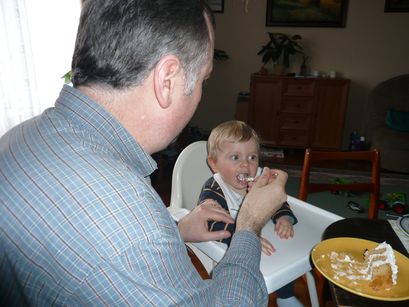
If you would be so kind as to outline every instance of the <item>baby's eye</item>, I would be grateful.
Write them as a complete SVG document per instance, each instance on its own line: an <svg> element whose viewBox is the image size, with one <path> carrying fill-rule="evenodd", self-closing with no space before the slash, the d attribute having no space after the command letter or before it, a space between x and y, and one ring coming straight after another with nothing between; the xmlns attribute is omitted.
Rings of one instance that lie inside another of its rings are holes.
<svg viewBox="0 0 409 307"><path fill-rule="evenodd" d="M257 155L252 155L248 157L249 162L250 161L253 161L257 159Z"/></svg>
<svg viewBox="0 0 409 307"><path fill-rule="evenodd" d="M235 161L239 159L238 155L231 155L230 158L231 160Z"/></svg>

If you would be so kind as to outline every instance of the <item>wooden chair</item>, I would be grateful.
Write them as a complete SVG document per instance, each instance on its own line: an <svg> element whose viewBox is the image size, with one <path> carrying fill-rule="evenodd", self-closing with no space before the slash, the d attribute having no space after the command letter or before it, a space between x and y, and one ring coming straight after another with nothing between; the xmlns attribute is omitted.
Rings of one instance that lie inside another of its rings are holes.
<svg viewBox="0 0 409 307"><path fill-rule="evenodd" d="M343 191L366 192L370 192L370 204L368 212L368 219L376 219L378 215L378 206L380 194L380 155L379 150L375 149L366 151L353 151L349 152L339 151L318 151L306 148L303 168L301 176L301 182L299 196L300 200L307 201L308 194L312 193L326 191ZM346 164L349 161L369 161L371 177L367 182L359 182L342 184L330 183L319 183L310 181L310 174L312 166L317 164L320 161L333 161L337 162L344 161ZM325 282L325 278L315 269L317 292L320 306L324 306L325 300L324 294Z"/></svg>
<svg viewBox="0 0 409 307"><path fill-rule="evenodd" d="M370 206L368 212L368 218L372 219L376 219L378 215L378 205L380 194L380 152L376 149L365 151L353 151L349 152L339 151L315 151L311 149L306 149L305 153L304 162L301 178L301 183L299 197L302 200L306 201L308 194L317 192L328 191L343 191L366 192L370 192ZM366 182L357 182L345 184L327 183L312 183L310 180L310 173L312 165L319 161L368 161L371 166L371 178Z"/></svg>
<svg viewBox="0 0 409 307"><path fill-rule="evenodd" d="M186 245L188 254L190 258L192 263L198 272L202 279L209 279L211 278L209 274L199 258L197 256L191 249L188 245Z"/></svg>

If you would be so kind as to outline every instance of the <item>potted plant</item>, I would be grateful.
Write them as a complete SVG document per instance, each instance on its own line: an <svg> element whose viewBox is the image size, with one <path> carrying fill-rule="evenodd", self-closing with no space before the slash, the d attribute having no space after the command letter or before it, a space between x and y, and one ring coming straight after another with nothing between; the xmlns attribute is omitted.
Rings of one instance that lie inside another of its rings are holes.
<svg viewBox="0 0 409 307"><path fill-rule="evenodd" d="M262 55L262 59L263 65L262 70L266 70L265 65L270 62L270 61L274 63L274 67L275 73L279 74L283 74L285 70L289 68L290 64L290 57L298 53L303 54L303 47L297 42L303 38L297 34L292 36L282 33L272 32L268 32L270 40L266 45L262 46L261 50L256 55Z"/></svg>
<svg viewBox="0 0 409 307"><path fill-rule="evenodd" d="M214 48L214 60L223 61L227 60L228 58L229 60L229 55L223 50Z"/></svg>

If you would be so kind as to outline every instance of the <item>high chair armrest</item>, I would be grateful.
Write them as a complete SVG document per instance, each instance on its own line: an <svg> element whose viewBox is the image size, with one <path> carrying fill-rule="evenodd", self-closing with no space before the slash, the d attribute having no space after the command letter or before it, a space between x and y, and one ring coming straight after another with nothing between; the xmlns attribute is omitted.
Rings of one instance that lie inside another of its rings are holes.
<svg viewBox="0 0 409 307"><path fill-rule="evenodd" d="M173 219L177 222L178 222L185 216L190 213L190 210L184 208L178 207L169 206L168 208L167 208Z"/></svg>

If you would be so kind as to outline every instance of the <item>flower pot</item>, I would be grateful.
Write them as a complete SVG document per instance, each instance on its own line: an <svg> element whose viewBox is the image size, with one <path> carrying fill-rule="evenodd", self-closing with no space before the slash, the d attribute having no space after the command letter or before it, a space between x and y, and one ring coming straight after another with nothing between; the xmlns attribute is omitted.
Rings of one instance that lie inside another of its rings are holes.
<svg viewBox="0 0 409 307"><path fill-rule="evenodd" d="M267 75L268 73L268 69L264 66L262 66L259 71L258 73L260 74Z"/></svg>
<svg viewBox="0 0 409 307"><path fill-rule="evenodd" d="M280 64L276 64L278 63L274 64L273 70L273 74L276 75L284 75L285 71L285 69L286 69L284 65Z"/></svg>

